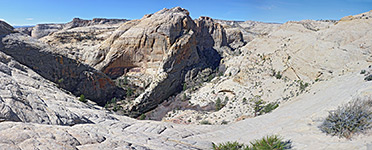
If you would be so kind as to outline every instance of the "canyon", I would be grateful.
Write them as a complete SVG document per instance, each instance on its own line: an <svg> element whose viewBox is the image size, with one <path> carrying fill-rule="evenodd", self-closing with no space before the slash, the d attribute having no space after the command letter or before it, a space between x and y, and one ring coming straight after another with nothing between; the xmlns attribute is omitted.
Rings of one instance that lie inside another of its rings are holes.
<svg viewBox="0 0 372 150"><path fill-rule="evenodd" d="M372 73L372 48L371 11L337 20L313 20L291 21L282 24L251 21L232 21L215 19L203 16L192 20L189 10L179 7L175 7L148 14L137 20L96 18L92 20L87 20L76 18L65 24L40 24L33 27L14 28L4 21L0 21L0 149L212 149L212 143L232 141L246 143L267 135L278 134L291 141L294 149L364 149L372 147L372 132L368 131L364 134L357 135L350 140L327 135L318 128L329 112L354 99L370 97L372 93L371 83L364 79ZM255 105L258 101L276 107L266 112L256 112ZM84 96L88 102L81 101Z"/></svg>

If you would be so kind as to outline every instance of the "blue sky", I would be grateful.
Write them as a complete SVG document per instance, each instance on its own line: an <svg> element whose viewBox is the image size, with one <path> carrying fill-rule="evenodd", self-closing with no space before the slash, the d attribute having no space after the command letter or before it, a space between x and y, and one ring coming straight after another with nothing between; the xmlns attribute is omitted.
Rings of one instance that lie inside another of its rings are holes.
<svg viewBox="0 0 372 150"><path fill-rule="evenodd" d="M269 22L276 22L283 23L287 21L309 19L317 20L322 19L339 19L344 16L353 15L368 11L372 9L372 0L130 0L40 0L0 0L1 7L0 12L0 19L4 20L13 25L32 25L40 23L59 23L68 22L77 17L85 19L100 18L113 18L140 19L143 15L156 12L164 8L170 8L178 6L188 9L192 18L197 18L200 16L207 16L218 19L233 20L238 20L242 21L249 20Z"/></svg>

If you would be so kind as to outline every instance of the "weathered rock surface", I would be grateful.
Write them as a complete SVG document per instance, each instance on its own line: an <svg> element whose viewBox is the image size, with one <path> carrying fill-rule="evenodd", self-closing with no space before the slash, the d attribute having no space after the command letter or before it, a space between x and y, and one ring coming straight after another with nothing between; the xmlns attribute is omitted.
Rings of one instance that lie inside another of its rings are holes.
<svg viewBox="0 0 372 150"><path fill-rule="evenodd" d="M19 63L9 56L0 51L0 122L6 121L29 122L43 124L66 125L71 125L83 123L89 123L90 121L81 115L77 115L70 110L69 107L74 107L78 109L88 108L79 102L78 102L76 97L71 96L65 93L61 90L53 83L45 79L27 67Z"/></svg>
<svg viewBox="0 0 372 150"><path fill-rule="evenodd" d="M5 22L0 20L0 36L3 35L11 33L13 31L13 27L9 25L9 24Z"/></svg>
<svg viewBox="0 0 372 150"><path fill-rule="evenodd" d="M125 22L129 20L123 19L111 19L99 18L95 18L92 20L86 20L78 18L74 18L72 21L65 24L38 24L34 27L28 27L15 29L20 32L31 36L38 39L47 36L52 33L57 32L61 30L66 30L78 27L84 27L98 25L109 25L120 24Z"/></svg>
<svg viewBox="0 0 372 150"><path fill-rule="evenodd" d="M217 20L216 18L215 22L219 23L225 28L228 39L228 42L230 46L234 48L238 48L244 46L244 44L249 42L258 37L261 37L267 35L273 31L274 31L282 24L274 23L268 23L253 21L235 21Z"/></svg>
<svg viewBox="0 0 372 150"><path fill-rule="evenodd" d="M25 27L15 28L14 30L20 33L21 33L31 36L32 31L34 27L34 26L30 27Z"/></svg>
<svg viewBox="0 0 372 150"><path fill-rule="evenodd" d="M62 30L64 26L64 24L39 24L34 27L33 28L30 35L31 36L35 38L41 38L59 30Z"/></svg>
<svg viewBox="0 0 372 150"><path fill-rule="evenodd" d="M164 9L153 14L144 16L142 19L130 21L124 24L118 29L106 40L102 43L88 64L105 73L114 78L124 75L137 77L143 83L151 83L142 95L140 95L128 109L141 113L149 110L155 107L166 98L178 91L182 90L182 84L188 71L192 69L200 69L208 67L215 68L219 63L220 57L216 49L226 45L226 38L222 26L213 23L210 18L201 18L195 22L191 19L187 10L178 7L171 9Z"/></svg>
<svg viewBox="0 0 372 150"><path fill-rule="evenodd" d="M186 128L177 125L151 121L139 121L123 116L119 116L108 113L100 107L89 104L85 104L77 100L78 98L57 87L57 85L45 79L29 68L17 62L16 60L0 51L0 140L0 149L108 149L205 149L211 147L211 142L205 141L198 141L184 140L184 138L194 135L200 134L206 131L196 127Z"/></svg>
<svg viewBox="0 0 372 150"><path fill-rule="evenodd" d="M184 123L190 118L190 124L205 120L213 124L222 124L223 118L232 123L228 125L181 125L163 122L141 121L109 113L98 106L79 102L76 97L63 91L50 81L57 81L49 78L50 68L56 68L57 78L69 76L73 73L59 73L59 70L65 70L58 63L73 69L76 61L51 52L60 51L27 36L19 34L9 34L13 31L6 29L0 29L3 33L0 45L0 114L0 149L210 149L213 142L239 141L247 144L251 141L269 135L278 134L292 141L293 149L368 149L372 143L371 130L362 135L353 135L351 140L333 137L321 132L318 127L329 112L357 97L369 97L372 93L371 82L366 82L360 70L368 68L365 74L370 76L371 64L371 34L370 30L372 11L358 15L344 18L337 22L313 21L287 22L269 33L251 41L246 46L239 48L241 55L224 55L223 61L226 71L222 75L210 80L195 91L188 89L185 97L192 97L183 103L191 103L190 106L205 106L219 98L223 100L227 97L228 102L221 110L214 112L177 111L168 118L175 122ZM231 47L231 42L241 42L241 38L234 41L233 36L241 37L239 33L233 34L224 33L220 25L212 23L212 19L203 17L196 21L189 21L188 12L180 8L166 9L159 12L121 26L110 39L114 39L102 53L106 57L118 58L129 52L136 58L127 57L135 64L146 66L137 53L144 52L152 53L141 48L153 37L154 43L160 45L145 47L150 48L157 47L156 51L167 50L158 60L159 68L153 66L154 71L150 73L128 69L127 74L148 75L154 80L149 87L150 92L166 90L172 87L173 83L179 83L179 76L183 80L188 77L199 76L199 70L205 75L210 74L211 68L201 66L213 66L214 61L208 62L204 52L227 52L223 49ZM268 114L252 118L251 99L259 95L264 101L281 102L279 108ZM148 34L134 34L135 30L147 33L146 23L159 23L157 28ZM140 101L137 106L153 106L152 101ZM106 77L102 73L87 69L93 76ZM144 36L147 40L139 40L128 35ZM176 20L174 25L163 22L170 18ZM161 44L172 43L170 39L174 40L171 46L162 49ZM101 68L115 64L121 66L120 62L109 62ZM155 22L145 19L158 16L159 22ZM306 81L310 85L300 91ZM198 58L179 58L182 56L194 56ZM124 40L131 45L122 45ZM202 41L200 36L210 41ZM129 46L137 51L131 52ZM107 55L114 52L118 55ZM220 37L227 37L222 41ZM112 51L115 46L118 50ZM84 75L78 75L84 79Z"/></svg>
<svg viewBox="0 0 372 150"><path fill-rule="evenodd" d="M26 35L17 33L15 34L11 34L1 38L0 50L8 55L12 56L16 60L25 65L31 68L36 72L47 79L56 83L61 87L71 92L76 95L84 94L88 98L94 100L98 105L103 105L113 97L122 97L124 94L124 90L119 88L104 74L96 70L77 61L55 53L51 52L53 48Z"/></svg>
<svg viewBox="0 0 372 150"><path fill-rule="evenodd" d="M217 100L226 101L226 105L220 111L205 112L201 111L181 110L170 111L164 119L165 121L183 122L199 123L203 121L208 121L213 124L218 124L237 121L248 118L254 117L253 101L258 98L268 102L275 102L284 103L293 99L298 96L307 92L315 84L352 72L359 72L371 65L371 38L372 34L368 27L372 25L372 20L367 18L372 15L370 11L356 16L349 20L341 19L338 23L323 21L315 21L307 20L296 22L291 21L282 25L268 35L257 38L250 42L245 46L239 49L243 53L238 56L229 56L223 58L226 69L225 74L214 79L209 83L205 83L201 88L196 91L190 90L184 93L190 98L190 107L198 106L203 107L213 105Z"/></svg>

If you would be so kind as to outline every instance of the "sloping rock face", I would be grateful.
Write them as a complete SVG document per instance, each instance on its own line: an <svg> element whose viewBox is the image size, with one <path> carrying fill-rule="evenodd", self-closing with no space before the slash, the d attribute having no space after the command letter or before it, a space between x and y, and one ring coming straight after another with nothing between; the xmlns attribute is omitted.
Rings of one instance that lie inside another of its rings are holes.
<svg viewBox="0 0 372 150"><path fill-rule="evenodd" d="M17 56L18 60L29 63L37 72L20 63L14 58L0 51L0 149L50 149L54 148L59 149L85 149L89 150L94 149L206 149L211 147L211 142L205 141L201 141L183 140L187 137L203 133L208 130L201 130L196 127L192 127L187 129L182 126L150 121L138 121L128 117L115 115L107 112L100 107L88 103L86 104L79 101L78 98L66 91L59 88L57 84L50 82L37 73L41 71L35 68L37 63L32 61L26 56ZM23 55L19 51L23 50L24 55L34 56L36 46L40 49L48 47L35 41L30 41L32 38L19 34L11 34L3 38L0 46L1 50L13 55ZM54 64L53 60L47 58L59 55L44 53L42 49L38 58L32 58L38 61L49 60L42 65ZM15 48L17 43L18 53L9 52L11 48ZM66 66L72 66L65 57L63 61ZM86 72L91 74L91 77L98 76L91 72ZM62 69L57 65L53 65L58 69ZM43 69L49 69L38 64ZM62 60L58 59L58 63Z"/></svg>
<svg viewBox="0 0 372 150"><path fill-rule="evenodd" d="M11 34L1 39L0 50L8 55L12 56L16 60L29 67L42 76L49 80L59 84L59 86L71 92L76 95L84 94L88 98L93 100L100 105L104 105L107 101L113 97L122 97L125 91L115 86L115 84L106 75L96 70L77 61L55 53L50 52L53 48L26 35L17 33L15 34Z"/></svg>
<svg viewBox="0 0 372 150"><path fill-rule="evenodd" d="M253 40L246 45L239 49L243 53L237 56L233 56L223 57L224 61L223 65L227 67L225 74L212 80L196 91L188 91L184 93L190 98L189 103L193 106L207 106L211 103L214 104L218 98L222 101L227 100L226 105L221 109L217 111L207 112L189 111L191 110L169 112L164 120L171 121L186 122L199 123L203 120L197 118L203 118L213 124L220 124L228 122L233 122L248 118L254 117L253 100L260 99L267 102L277 102L281 105L298 97L310 90L313 86L334 78L352 73L359 73L364 69L371 65L371 52L372 43L370 41L372 34L370 27L372 25L371 12L368 12L345 19L342 19L336 23L332 21L318 21L308 20L285 23L269 34Z"/></svg>
<svg viewBox="0 0 372 150"><path fill-rule="evenodd" d="M68 107L73 107L79 109L87 108L79 103L76 97L71 96L58 89L55 84L45 79L27 67L19 63L9 56L0 51L0 118L0 122L6 121L29 122L43 124L66 125L71 125L91 122L83 116L73 113Z"/></svg>
<svg viewBox="0 0 372 150"><path fill-rule="evenodd" d="M0 36L3 35L8 34L12 32L14 28L7 23L3 21L0 20Z"/></svg>
<svg viewBox="0 0 372 150"><path fill-rule="evenodd" d="M213 68L217 67L221 58L217 52L216 48L226 46L226 37L223 27L213 23L212 19L208 18L201 18L195 22L190 17L188 11L179 7L171 9L164 9L153 14L144 16L142 19L128 22L124 24L104 42L94 54L89 64L102 71L111 77L116 78L123 75L128 75L137 77L140 81L151 83L144 93L135 100L133 107L127 108L130 110L144 112L153 108L159 103L169 96L182 89L182 84L188 71L194 69L196 73L200 70L207 67Z"/></svg>

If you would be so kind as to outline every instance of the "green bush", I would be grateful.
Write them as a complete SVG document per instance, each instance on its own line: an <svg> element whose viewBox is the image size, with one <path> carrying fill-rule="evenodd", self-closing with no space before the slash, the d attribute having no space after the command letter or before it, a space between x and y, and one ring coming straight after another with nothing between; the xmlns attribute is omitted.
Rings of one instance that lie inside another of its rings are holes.
<svg viewBox="0 0 372 150"><path fill-rule="evenodd" d="M126 97L131 97L133 94L133 89L132 89L128 87L127 90L126 95L128 96Z"/></svg>
<svg viewBox="0 0 372 150"><path fill-rule="evenodd" d="M279 105L278 103L273 102L271 103L267 103L269 104L265 105L262 111L262 112L267 113L268 113L277 108Z"/></svg>
<svg viewBox="0 0 372 150"><path fill-rule="evenodd" d="M86 103L87 101L84 95L82 94L81 93L79 100L80 101Z"/></svg>
<svg viewBox="0 0 372 150"><path fill-rule="evenodd" d="M291 141L282 141L284 140L280 137L276 135L271 135L273 136L267 136L259 140L255 140L254 142L251 142L251 146L246 148L246 150L281 150L290 149L292 148L291 143Z"/></svg>
<svg viewBox="0 0 372 150"><path fill-rule="evenodd" d="M300 91L303 92L309 85L309 83L305 83L302 81L300 81Z"/></svg>
<svg viewBox="0 0 372 150"><path fill-rule="evenodd" d="M281 79L282 78L282 74L281 76L280 71L278 71L275 75L276 79Z"/></svg>
<svg viewBox="0 0 372 150"><path fill-rule="evenodd" d="M200 124L205 125L211 125L211 123L209 121L205 120L204 120L200 122Z"/></svg>
<svg viewBox="0 0 372 150"><path fill-rule="evenodd" d="M242 150L245 146L246 145L236 142L226 142L228 143L224 143L216 145L213 143L212 142L213 146L213 149L216 150Z"/></svg>
<svg viewBox="0 0 372 150"><path fill-rule="evenodd" d="M223 108L224 106L224 105L219 97L218 97L215 103L215 110L217 111Z"/></svg>
<svg viewBox="0 0 372 150"><path fill-rule="evenodd" d="M254 141L249 143L252 145L248 146L237 142L229 142L216 145L217 144L212 143L213 147L214 150L280 150L291 149L292 147L292 143L290 140L286 141L282 141L284 140L280 137L276 135L271 135L273 136L269 136L263 137L264 138L258 140L254 140Z"/></svg>
<svg viewBox="0 0 372 150"><path fill-rule="evenodd" d="M58 83L61 83L65 80L62 78L58 80Z"/></svg>
<svg viewBox="0 0 372 150"><path fill-rule="evenodd" d="M254 111L254 116L257 116L268 113L275 109L279 106L279 104L275 102L273 102L266 104L262 99L258 99L261 97L256 97L259 98L255 100L253 105Z"/></svg>
<svg viewBox="0 0 372 150"><path fill-rule="evenodd" d="M372 75L368 75L368 76L364 78L364 80L369 81L371 81L372 79Z"/></svg>
<svg viewBox="0 0 372 150"><path fill-rule="evenodd" d="M371 111L372 103L372 99L365 100L357 99L350 102L340 107L336 110L330 111L328 115L320 126L319 125L320 130L324 132L333 136L344 137L350 139L352 135L358 133L362 133L368 129L372 128L372 109Z"/></svg>
<svg viewBox="0 0 372 150"><path fill-rule="evenodd" d="M187 90L187 84L185 82L183 85L183 91Z"/></svg>
<svg viewBox="0 0 372 150"><path fill-rule="evenodd" d="M366 72L366 70L361 70L360 74L365 74Z"/></svg>
<svg viewBox="0 0 372 150"><path fill-rule="evenodd" d="M141 114L140 118L138 119L142 120L145 120L146 116L145 114Z"/></svg>
<svg viewBox="0 0 372 150"><path fill-rule="evenodd" d="M254 103L254 116L262 115L261 114L261 112L264 107L265 102L263 100L259 99L260 100L256 100Z"/></svg>

